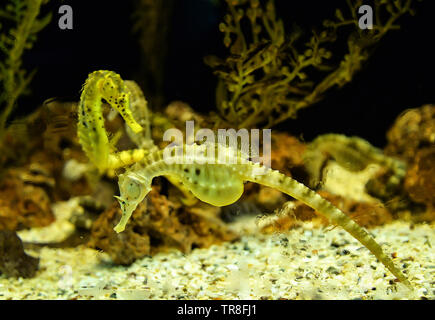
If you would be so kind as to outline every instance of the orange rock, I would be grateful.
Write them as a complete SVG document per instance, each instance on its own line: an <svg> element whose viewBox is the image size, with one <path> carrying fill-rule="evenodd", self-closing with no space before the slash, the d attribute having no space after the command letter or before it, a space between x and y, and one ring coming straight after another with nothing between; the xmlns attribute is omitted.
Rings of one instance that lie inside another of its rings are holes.
<svg viewBox="0 0 435 320"><path fill-rule="evenodd" d="M303 183L307 179L308 175L305 170L303 163L303 154L305 151L305 144L301 142L296 138L286 133L277 133L273 132L272 135L271 160L271 167ZM277 190L272 189L267 187L252 183L247 183L245 186L245 192L242 200L254 202L258 207L267 211L271 211L279 207L285 202L288 197Z"/></svg>
<svg viewBox="0 0 435 320"><path fill-rule="evenodd" d="M292 169L303 168L303 154L305 151L306 146L296 138L285 133L277 133L273 132L272 136L271 159L271 167L287 175L292 176Z"/></svg>
<svg viewBox="0 0 435 320"><path fill-rule="evenodd" d="M419 149L435 144L435 105L425 105L419 108L411 109L407 110L399 116L387 134L388 143L385 149L386 154L399 157L405 160L409 163L412 163L416 153Z"/></svg>
<svg viewBox="0 0 435 320"><path fill-rule="evenodd" d="M415 160L413 164L409 169L405 178L405 182L404 184L405 188L412 200L416 201L416 202L425 204L431 211L435 206L435 145L418 151L415 156Z"/></svg>
<svg viewBox="0 0 435 320"><path fill-rule="evenodd" d="M54 216L50 207L50 200L46 192L42 187L26 182L22 175L24 172L17 169L10 169L3 179L0 188L0 230L10 230L14 231L29 228L46 226L54 221Z"/></svg>

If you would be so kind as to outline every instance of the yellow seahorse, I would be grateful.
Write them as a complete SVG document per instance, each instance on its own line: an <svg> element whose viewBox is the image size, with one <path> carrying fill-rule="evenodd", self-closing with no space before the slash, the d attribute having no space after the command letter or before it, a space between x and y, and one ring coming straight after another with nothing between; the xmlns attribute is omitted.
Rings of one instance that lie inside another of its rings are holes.
<svg viewBox="0 0 435 320"><path fill-rule="evenodd" d="M384 253L381 247L367 231L348 216L314 191L293 179L279 172L250 161L244 156L228 147L217 145L210 147L206 144L200 145L193 144L173 147L165 151L174 155L169 164L164 155L164 150L151 153L142 160L134 165L119 177L120 197L116 196L120 204L123 214L121 220L113 229L118 233L123 231L130 217L137 206L146 196L151 189L151 182L154 177L163 175L173 177L180 181L200 200L216 206L230 205L239 199L244 189L244 182L249 181L277 189L305 203L314 209L334 224L340 226L366 247L402 282L408 286L411 286L405 275L396 267L390 257ZM222 152L227 153L229 161L222 163L215 163L218 158L217 153ZM185 160L188 154L196 155L194 162ZM220 147L222 151L217 151Z"/></svg>
<svg viewBox="0 0 435 320"><path fill-rule="evenodd" d="M103 173L128 166L142 159L149 152L157 149L152 140L149 126L150 124L148 113L147 102L139 86L134 81L125 81L115 72L104 70L94 71L89 75L83 87L78 110L78 133L79 141L88 157L101 173ZM132 141L140 148L111 153L108 135L105 129L101 105L104 98L112 107L118 111L125 120L127 125L127 132ZM169 181L181 191L184 197L180 199L184 204L190 206L196 203L197 199L174 177L168 177Z"/></svg>
<svg viewBox="0 0 435 320"><path fill-rule="evenodd" d="M107 133L105 129L102 108L102 99L107 100L108 104L119 112L133 132L137 133L142 131L142 127L135 120L130 109L130 92L119 75L111 71L100 70L94 72L89 75L83 87L78 108L78 135L80 144L88 157L95 166L102 172L107 170L116 168L115 163L125 164L123 161L132 163L131 160L138 160L144 156L145 152L140 149L123 152L116 154L110 154L109 149L109 141Z"/></svg>
<svg viewBox="0 0 435 320"><path fill-rule="evenodd" d="M188 145L177 146L148 153L140 149L124 151L115 155L109 154L107 136L102 118L101 105L102 97L118 110L134 132L139 132L142 128L134 119L129 108L129 93L118 74L108 71L97 71L90 75L83 90L80 108L78 132L83 148L91 160L101 171L116 163L120 166L135 163L119 176L120 196L116 196L122 209L122 216L120 221L114 228L117 233L122 232L136 207L144 199L151 189L152 178L159 176L165 176L180 182L199 199L216 206L222 206L231 204L238 200L244 191L244 182L250 181L277 189L305 203L327 218L330 222L343 228L368 249L402 282L411 288L411 286L405 275L396 267L391 259L369 233L352 219L308 187L279 172L250 161L247 156L232 148L216 144ZM224 153L226 161L219 161Z"/></svg>

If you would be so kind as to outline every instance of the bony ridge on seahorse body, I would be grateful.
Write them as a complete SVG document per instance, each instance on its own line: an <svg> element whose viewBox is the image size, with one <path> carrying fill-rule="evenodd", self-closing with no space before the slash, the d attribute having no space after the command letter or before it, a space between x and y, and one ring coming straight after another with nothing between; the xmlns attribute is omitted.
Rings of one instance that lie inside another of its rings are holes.
<svg viewBox="0 0 435 320"><path fill-rule="evenodd" d="M134 165L119 177L120 196L118 198L122 211L121 221L113 228L118 233L123 231L129 219L139 203L143 200L151 189L152 178L159 176L172 176L180 181L198 198L203 201L216 206L222 206L231 204L238 200L244 191L244 182L249 181L277 189L305 203L327 218L330 222L343 228L367 248L403 283L410 287L410 283L405 276L394 264L390 257L384 253L381 247L367 231L348 216L314 191L293 179L279 172L250 161L242 154L228 147L215 145L211 147L207 144L199 145L194 144L173 147L169 149L153 152ZM217 154L223 151L227 154L227 161L219 163ZM186 161L188 155L195 154L195 161ZM164 157L164 153L169 151L172 156L170 161Z"/></svg>

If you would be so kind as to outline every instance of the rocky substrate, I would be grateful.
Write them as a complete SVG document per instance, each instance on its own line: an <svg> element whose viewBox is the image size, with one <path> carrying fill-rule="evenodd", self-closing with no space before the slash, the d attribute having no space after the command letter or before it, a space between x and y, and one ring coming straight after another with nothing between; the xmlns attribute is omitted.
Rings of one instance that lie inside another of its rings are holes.
<svg viewBox="0 0 435 320"><path fill-rule="evenodd" d="M395 281L394 277L379 263L369 251L340 228L316 228L309 222L285 232L266 235L258 232L258 218L247 217L232 224L232 228L242 234L240 241L228 242L202 249L195 249L187 255L175 249L139 259L129 266L115 266L105 253L81 246L65 249L43 247L39 252L27 250L28 254L40 257L40 269L33 279L9 278L0 274L0 299L435 299L435 240L435 226L426 224L412 225L398 221L369 230L377 240L394 258L395 263L402 268L415 288L413 292Z"/></svg>

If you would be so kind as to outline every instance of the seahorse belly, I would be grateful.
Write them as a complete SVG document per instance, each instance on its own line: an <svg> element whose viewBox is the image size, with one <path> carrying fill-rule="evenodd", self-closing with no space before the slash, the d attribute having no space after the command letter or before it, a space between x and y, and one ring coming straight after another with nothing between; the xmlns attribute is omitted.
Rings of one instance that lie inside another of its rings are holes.
<svg viewBox="0 0 435 320"><path fill-rule="evenodd" d="M237 169L228 165L212 164L207 164L198 166L186 165L181 167L180 179L191 191L196 197L202 201L206 202L215 206L223 206L231 204L238 200L243 193L244 189L243 181L235 178L234 171Z"/></svg>

